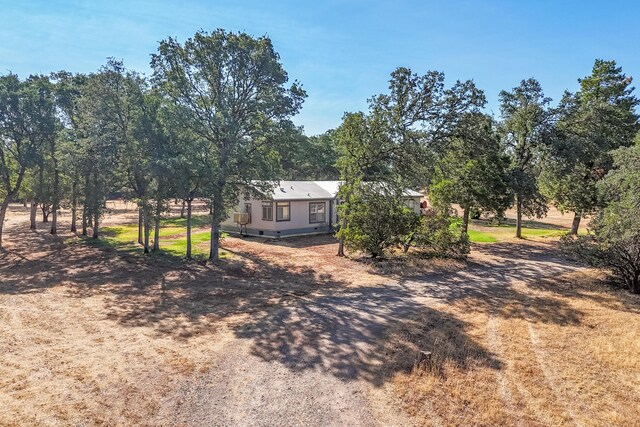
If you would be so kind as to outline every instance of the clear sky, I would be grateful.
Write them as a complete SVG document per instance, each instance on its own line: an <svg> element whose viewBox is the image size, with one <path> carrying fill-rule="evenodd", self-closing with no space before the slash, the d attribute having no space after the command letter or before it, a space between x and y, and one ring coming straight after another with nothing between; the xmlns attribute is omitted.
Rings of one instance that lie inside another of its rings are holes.
<svg viewBox="0 0 640 427"><path fill-rule="evenodd" d="M158 41L168 36L184 40L200 29L211 30L218 28L270 36L290 77L301 81L309 96L295 123L304 126L307 134L316 134L338 125L344 112L367 109L366 98L386 90L390 72L398 66L406 66L421 74L429 70L445 71L449 85L457 79L473 79L487 94L489 111L498 114L498 92L516 86L521 79L533 76L539 80L548 95L557 100L565 89L576 90L578 78L588 74L595 58L615 59L628 75L640 78L640 1L551 0L473 1L321 1L236 0L232 1L108 1L0 0L0 73L11 71L23 76L63 69L75 72L95 71L111 56L123 60L128 67L150 74L149 55L156 51Z"/></svg>

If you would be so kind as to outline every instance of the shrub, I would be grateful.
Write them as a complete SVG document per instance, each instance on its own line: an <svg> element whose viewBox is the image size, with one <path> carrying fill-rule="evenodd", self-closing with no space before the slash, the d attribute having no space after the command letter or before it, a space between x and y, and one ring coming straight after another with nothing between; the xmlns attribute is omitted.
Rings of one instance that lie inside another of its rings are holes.
<svg viewBox="0 0 640 427"><path fill-rule="evenodd" d="M399 244L403 236L410 234L415 230L419 223L419 215L405 205L402 190L394 190L391 186L371 183L364 183L354 189L347 204L342 205L340 214L347 217L346 226L338 229L338 236L344 238L345 246L352 251L361 251L369 253L373 258L383 256L386 249Z"/></svg>
<svg viewBox="0 0 640 427"><path fill-rule="evenodd" d="M586 236L564 238L562 243L565 250L591 265L611 270L617 279L635 293L640 293L640 145L616 150L613 155L616 168L610 171L598 185L599 195L605 207L599 210L591 223L591 233Z"/></svg>
<svg viewBox="0 0 640 427"><path fill-rule="evenodd" d="M411 244L424 251L438 257L466 258L470 251L469 241L467 233L461 233L460 221L456 217L452 216L448 208L429 208L425 213L421 219L420 224L412 238ZM408 249L405 245L405 250Z"/></svg>

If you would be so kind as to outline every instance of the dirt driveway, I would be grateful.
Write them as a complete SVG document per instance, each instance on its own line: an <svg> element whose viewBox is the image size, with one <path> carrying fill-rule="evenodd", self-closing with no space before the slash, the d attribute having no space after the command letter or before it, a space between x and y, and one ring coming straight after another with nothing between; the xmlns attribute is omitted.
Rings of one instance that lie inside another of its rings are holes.
<svg viewBox="0 0 640 427"><path fill-rule="evenodd" d="M574 325L582 315L564 301L534 292L527 285L580 269L557 255L551 242L503 243L476 247L468 265L427 268L402 274L377 274L368 264L334 257L336 247L331 238L293 239L280 242L228 238L222 246L234 255L221 266L184 264L123 254L104 247L84 243L68 233L53 238L44 231L28 232L22 210L15 207L6 238L7 248L0 258L0 424L33 425L249 425L410 425L418 421L408 416L391 388L391 377L411 369L417 349L385 339L393 329L419 314L449 320L441 306L462 304L504 320L516 315L533 323L551 321ZM496 368L505 363L494 350L497 340L495 333L488 343L477 348ZM560 392L560 401L570 405L564 411L572 420L569 396ZM455 333L463 336L469 332L461 322Z"/></svg>

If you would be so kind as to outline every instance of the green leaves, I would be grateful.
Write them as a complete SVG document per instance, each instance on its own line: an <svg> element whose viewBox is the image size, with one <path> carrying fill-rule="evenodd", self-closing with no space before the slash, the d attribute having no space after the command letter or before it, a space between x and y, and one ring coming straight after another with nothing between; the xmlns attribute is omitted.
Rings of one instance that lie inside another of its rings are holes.
<svg viewBox="0 0 640 427"><path fill-rule="evenodd" d="M363 251L369 253L374 257L383 256L385 249L401 242L402 238L415 230L420 222L420 217L404 203L407 197L403 195L403 191L390 185L368 182L370 183L360 183L349 189L349 203L339 205L340 216L346 220L346 226L341 228L338 233L339 237L344 239L349 249Z"/></svg>
<svg viewBox="0 0 640 427"><path fill-rule="evenodd" d="M611 150L631 145L636 133L640 129L635 108L638 104L638 100L632 93L631 79L623 74L621 68L617 67L615 61L596 60L591 75L579 80L580 90L574 94L566 93L556 111L557 121L554 136L547 149L546 164L541 179L544 191L563 210L570 210L585 214L591 213L598 208L598 199L596 193L596 183L603 178L612 165Z"/></svg>
<svg viewBox="0 0 640 427"><path fill-rule="evenodd" d="M209 33L200 31L182 44L171 38L161 41L157 54L152 55L153 81L160 91L181 114L181 123L200 142L207 165L208 183L202 190L211 199L214 234L230 207L235 204L242 184L248 184L255 179L279 179L273 173L277 169L279 138L292 130L291 117L299 111L306 94L299 84L295 83L286 88L288 77L268 37L255 38L243 33L233 33L219 29ZM217 259L217 242L212 239L211 259Z"/></svg>
<svg viewBox="0 0 640 427"><path fill-rule="evenodd" d="M491 117L484 114L475 112L465 114L461 119L447 145L442 151L436 164L434 176L430 189L430 198L432 202L439 201L447 204L456 203L467 209L473 208L500 214L510 205L512 196L508 187L507 169L509 164L509 159L504 153Z"/></svg>
<svg viewBox="0 0 640 427"><path fill-rule="evenodd" d="M565 239L565 248L583 260L593 265L610 269L618 280L623 283L634 293L640 293L640 146L617 149L613 154L614 168L598 184L598 191L604 207L598 210L590 225L594 234Z"/></svg>

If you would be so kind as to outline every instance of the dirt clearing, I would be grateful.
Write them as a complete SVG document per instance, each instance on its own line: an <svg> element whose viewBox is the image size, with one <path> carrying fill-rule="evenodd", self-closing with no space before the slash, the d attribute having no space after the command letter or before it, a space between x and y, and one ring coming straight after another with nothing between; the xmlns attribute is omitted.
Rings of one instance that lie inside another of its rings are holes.
<svg viewBox="0 0 640 427"><path fill-rule="evenodd" d="M597 274L559 258L553 240L479 244L467 264L420 263L409 269L380 269L363 262L335 257L336 243L331 237L298 238L280 241L226 238L222 247L232 255L218 266L124 253L101 245L90 244L66 232L55 238L44 230L28 231L28 210L13 204L6 229L7 250L0 254L0 425L582 425L637 425L640 376L639 302L630 295L594 285ZM114 211L104 224L120 224L136 220L135 211ZM434 352L430 363L413 368L418 348Z"/></svg>

